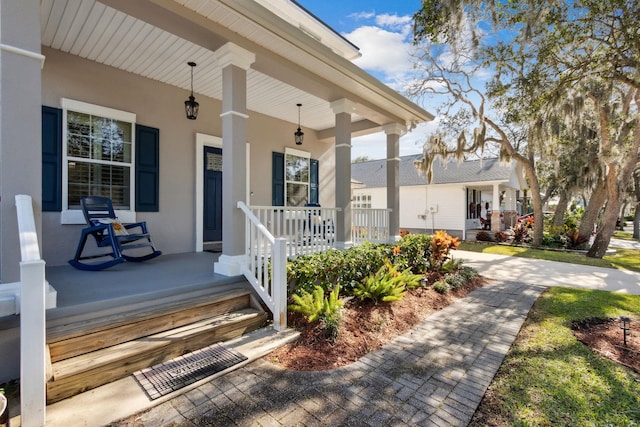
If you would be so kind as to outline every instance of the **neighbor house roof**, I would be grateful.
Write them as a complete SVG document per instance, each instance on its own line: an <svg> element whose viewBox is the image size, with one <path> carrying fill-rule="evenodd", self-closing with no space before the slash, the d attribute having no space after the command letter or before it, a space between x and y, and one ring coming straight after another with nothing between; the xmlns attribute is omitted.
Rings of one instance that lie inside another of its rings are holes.
<svg viewBox="0 0 640 427"><path fill-rule="evenodd" d="M436 159L433 166L433 184L439 184L473 182L508 181L513 171L513 165L501 163L498 158L464 161L460 163L454 160L444 162L440 159ZM387 187L386 172L387 159L352 163L352 179L361 182L368 188ZM400 157L400 186L426 185L425 175L416 169L415 162L422 159L422 154Z"/></svg>

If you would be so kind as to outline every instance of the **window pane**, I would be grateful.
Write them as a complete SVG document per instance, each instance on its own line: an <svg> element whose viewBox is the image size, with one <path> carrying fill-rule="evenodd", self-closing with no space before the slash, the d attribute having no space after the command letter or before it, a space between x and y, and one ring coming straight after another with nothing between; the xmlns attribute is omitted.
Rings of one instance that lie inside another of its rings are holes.
<svg viewBox="0 0 640 427"><path fill-rule="evenodd" d="M303 206L308 203L308 184L288 183L286 185L286 194L287 198L286 202L286 206L299 207Z"/></svg>
<svg viewBox="0 0 640 427"><path fill-rule="evenodd" d="M78 135L69 134L68 140L67 153L69 156L85 158L90 158L90 138Z"/></svg>
<svg viewBox="0 0 640 427"><path fill-rule="evenodd" d="M89 174L89 166L87 163L70 161L68 164L68 207L71 209L80 209L80 197L89 195L89 188L88 184Z"/></svg>
<svg viewBox="0 0 640 427"><path fill-rule="evenodd" d="M68 130L69 134L72 134L82 136L90 136L91 119L89 115L70 111L67 112Z"/></svg>
<svg viewBox="0 0 640 427"><path fill-rule="evenodd" d="M286 167L285 165L286 178L285 176L286 181L294 181L299 182L308 183L309 179L309 159L305 157L301 157L293 155L286 155Z"/></svg>
<svg viewBox="0 0 640 427"><path fill-rule="evenodd" d="M92 195L107 197L111 198L115 209L130 209L130 168L125 166L117 166L87 163L83 162L69 162L68 165L69 174L68 179L68 202L69 208L80 208L80 197Z"/></svg>

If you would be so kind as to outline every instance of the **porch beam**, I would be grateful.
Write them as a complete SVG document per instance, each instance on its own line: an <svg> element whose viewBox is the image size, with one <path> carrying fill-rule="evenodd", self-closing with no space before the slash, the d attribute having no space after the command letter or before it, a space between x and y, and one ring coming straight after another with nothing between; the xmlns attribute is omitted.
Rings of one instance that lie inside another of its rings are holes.
<svg viewBox="0 0 640 427"><path fill-rule="evenodd" d="M247 96L247 71L255 60L255 54L228 42L216 52L216 59L222 70L222 110L221 114L222 128L223 157L222 176L223 183L222 210L223 241L222 254L214 267L214 272L225 275L240 275L245 256L245 224L244 215L237 207L239 201L246 202L246 157L247 125L248 117L246 104Z"/></svg>
<svg viewBox="0 0 640 427"><path fill-rule="evenodd" d="M352 239L351 232L352 228L351 203L351 116L355 108L355 103L347 99L340 99L330 103L335 114L336 130L335 155L335 192L336 208L341 209L337 212L336 231L336 245L338 248L345 249L352 246Z"/></svg>
<svg viewBox="0 0 640 427"><path fill-rule="evenodd" d="M400 204L400 197L399 193L400 189L399 172L400 168L399 145L400 136L406 131L406 127L397 123L391 123L383 127L386 135L387 143L387 208L391 210L389 218L389 239L390 243L400 240L399 226L400 214L399 210Z"/></svg>

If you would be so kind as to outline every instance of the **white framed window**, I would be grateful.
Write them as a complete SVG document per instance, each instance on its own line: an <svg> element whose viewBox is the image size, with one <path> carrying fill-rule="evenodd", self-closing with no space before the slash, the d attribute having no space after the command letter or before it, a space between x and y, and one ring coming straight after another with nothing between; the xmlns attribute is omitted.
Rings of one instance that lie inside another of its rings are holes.
<svg viewBox="0 0 640 427"><path fill-rule="evenodd" d="M61 220L63 224L84 224L85 220L81 211L80 202L81 197L90 195L108 197L112 200L116 214L123 222L135 222L134 200L135 182L135 132L136 114L69 99L62 99L63 121L62 215Z"/></svg>
<svg viewBox="0 0 640 427"><path fill-rule="evenodd" d="M308 203L309 199L310 181L310 153L296 149L286 148L285 151L285 206L296 207L301 207Z"/></svg>
<svg viewBox="0 0 640 427"><path fill-rule="evenodd" d="M371 200L371 195L369 194L356 194L354 197L353 204L353 208L369 209L372 207Z"/></svg>

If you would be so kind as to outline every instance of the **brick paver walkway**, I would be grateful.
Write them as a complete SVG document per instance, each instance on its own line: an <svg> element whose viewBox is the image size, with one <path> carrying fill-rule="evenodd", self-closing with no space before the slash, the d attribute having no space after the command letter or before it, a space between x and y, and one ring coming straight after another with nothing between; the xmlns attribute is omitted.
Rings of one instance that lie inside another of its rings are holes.
<svg viewBox="0 0 640 427"><path fill-rule="evenodd" d="M353 426L466 426L470 420L517 334L532 305L544 288L520 283L498 281L477 290L444 309L435 313L408 333L397 338L380 350L370 353L354 364L329 371L305 372L284 370L263 360L256 361L164 403L119 425L152 426Z"/></svg>

